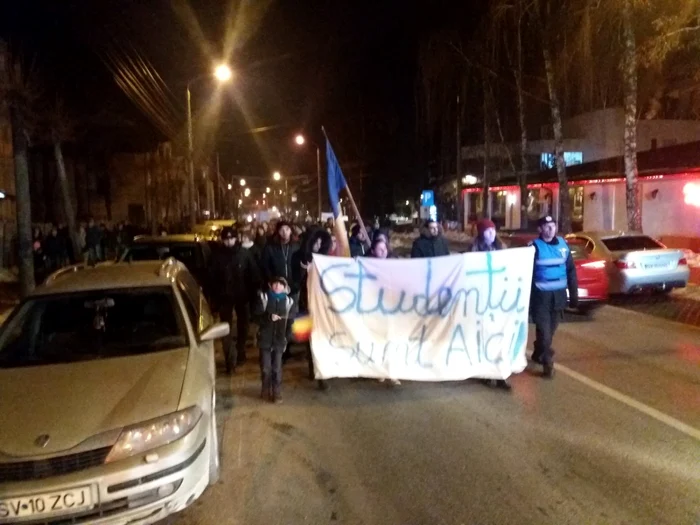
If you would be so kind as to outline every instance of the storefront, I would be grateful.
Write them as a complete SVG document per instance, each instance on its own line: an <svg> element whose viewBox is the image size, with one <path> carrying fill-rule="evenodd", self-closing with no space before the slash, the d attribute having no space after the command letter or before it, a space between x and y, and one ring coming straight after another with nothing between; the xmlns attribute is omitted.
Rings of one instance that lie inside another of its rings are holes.
<svg viewBox="0 0 700 525"><path fill-rule="evenodd" d="M700 236L700 166L697 170L668 174L650 174L639 177L644 232L655 237L671 235ZM574 231L592 231L627 230L626 197L625 178L612 176L569 182L572 225ZM492 212L492 218L500 228L517 229L521 227L521 212L526 212L530 226L540 217L548 214L558 219L559 213L559 188L557 183L546 182L528 184L528 195L526 205L521 208L520 189L517 185L495 186L490 188L487 202ZM465 226L469 232L470 224L483 216L483 188L465 188L464 193L464 217L470 220Z"/></svg>

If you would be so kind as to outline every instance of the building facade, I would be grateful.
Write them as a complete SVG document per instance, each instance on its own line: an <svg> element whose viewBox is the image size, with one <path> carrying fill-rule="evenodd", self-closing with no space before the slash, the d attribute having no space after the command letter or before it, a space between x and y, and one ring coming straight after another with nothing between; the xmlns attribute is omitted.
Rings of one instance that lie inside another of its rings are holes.
<svg viewBox="0 0 700 525"><path fill-rule="evenodd" d="M698 142L646 151L638 155L643 232L656 237L677 235L700 238L700 140ZM567 168L572 209L572 225L575 230L627 230L626 193L623 157L615 157ZM483 214L483 200L487 201L493 221L507 229L519 229L521 225L521 212L527 213L530 224L542 215L549 214L558 219L560 199L556 171L552 169L528 176L528 201L521 207L520 189L513 177L490 188L488 198L484 200L482 187L470 187L463 190L464 213L467 218L465 228Z"/></svg>

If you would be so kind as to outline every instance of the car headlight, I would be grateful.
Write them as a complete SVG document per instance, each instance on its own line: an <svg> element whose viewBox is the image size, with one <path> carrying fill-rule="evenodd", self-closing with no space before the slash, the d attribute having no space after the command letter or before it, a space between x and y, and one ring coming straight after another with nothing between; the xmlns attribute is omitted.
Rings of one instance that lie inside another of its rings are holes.
<svg viewBox="0 0 700 525"><path fill-rule="evenodd" d="M170 443L187 435L195 426L201 418L202 412L198 406L193 406L183 410L129 427L124 429L109 454L105 462L108 463L127 458Z"/></svg>

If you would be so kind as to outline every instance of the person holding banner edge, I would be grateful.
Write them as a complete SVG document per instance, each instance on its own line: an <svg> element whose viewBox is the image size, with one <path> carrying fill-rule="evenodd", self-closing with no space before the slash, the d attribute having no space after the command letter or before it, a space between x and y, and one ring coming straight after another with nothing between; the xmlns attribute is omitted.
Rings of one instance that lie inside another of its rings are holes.
<svg viewBox="0 0 700 525"><path fill-rule="evenodd" d="M486 252L504 249L503 243L497 238L496 231L496 225L489 219L482 219L477 224L477 236L468 251L472 253L477 252ZM492 385L507 391L511 391L512 387L508 379L497 379L499 380L484 379L483 382L488 385Z"/></svg>
<svg viewBox="0 0 700 525"><path fill-rule="evenodd" d="M539 237L529 244L535 248L535 256L530 307L531 316L536 328L536 338L531 361L543 365L543 377L552 379L554 374L554 351L551 347L553 337L567 303L567 288L569 293L569 305L574 309L578 304L578 291L576 271L571 252L565 240L557 234L557 226L552 216L546 215L538 220Z"/></svg>

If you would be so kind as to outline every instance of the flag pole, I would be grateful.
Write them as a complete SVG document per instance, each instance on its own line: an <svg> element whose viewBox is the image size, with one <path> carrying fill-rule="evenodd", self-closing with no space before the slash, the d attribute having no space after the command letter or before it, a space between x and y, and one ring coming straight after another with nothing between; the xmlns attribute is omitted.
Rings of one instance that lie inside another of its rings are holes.
<svg viewBox="0 0 700 525"><path fill-rule="evenodd" d="M346 184L345 190L350 201L351 207L356 217L361 228L365 233L368 242L370 242L370 238L368 230L366 228L351 192L348 184ZM329 141L325 128L322 125L321 129L327 141Z"/></svg>

